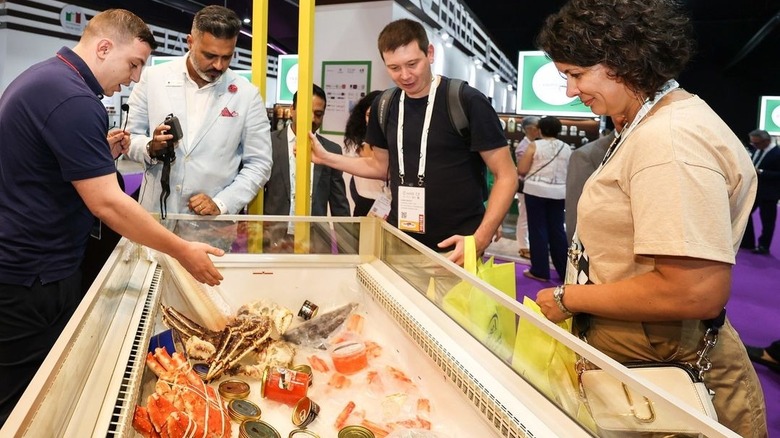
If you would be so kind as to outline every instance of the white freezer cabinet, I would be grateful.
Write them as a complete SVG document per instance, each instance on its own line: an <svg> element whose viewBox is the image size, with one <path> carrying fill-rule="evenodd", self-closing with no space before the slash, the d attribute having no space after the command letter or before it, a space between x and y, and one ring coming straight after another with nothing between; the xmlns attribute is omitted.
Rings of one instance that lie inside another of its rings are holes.
<svg viewBox="0 0 780 438"><path fill-rule="evenodd" d="M292 311L291 331L304 322L297 314L306 299L320 307L315 318L326 318L330 311L350 303L363 320L362 336L381 351L364 369L336 380L335 371L314 373L308 396L320 406L320 414L307 427L323 438L337 436L336 419L346 403L353 402L359 415L349 421L383 425L395 437L562 437L595 436L595 432L571 382L537 381L526 372L525 359L514 354L514 342L523 342L522 330L516 339L498 346L473 328L466 330L457 321L469 325L469 318L454 318L443 307L444 298L456 286L487 297L512 313L512 325L525 320L659 404L670 405L708 436L732 436L721 425L673 404L671 397L537 314L385 223L374 218L337 218L250 216L224 216L210 219L171 214L165 225L187 239L207 242L226 250L226 256L213 258L225 279L217 289L193 284L168 257L123 239L112 254L2 430L0 436L62 436L73 437L138 436L131 424L136 405L143 405L154 388L155 377L144 363L152 336L167 330L160 317L161 303L175 308L198 322L212 311L216 296L219 310L227 314L252 301L264 299ZM262 408L262 420L275 427L284 438L293 430L290 407L261 397L262 379L241 376L253 387L248 398ZM396 419L415 414L409 404L423 399L429 405L426 430L405 431ZM294 363L305 363L315 356L328 360L329 349L326 341L296 344ZM393 369L405 377L402 385L386 377L381 384L374 377ZM230 436L239 436L239 424L233 423Z"/></svg>

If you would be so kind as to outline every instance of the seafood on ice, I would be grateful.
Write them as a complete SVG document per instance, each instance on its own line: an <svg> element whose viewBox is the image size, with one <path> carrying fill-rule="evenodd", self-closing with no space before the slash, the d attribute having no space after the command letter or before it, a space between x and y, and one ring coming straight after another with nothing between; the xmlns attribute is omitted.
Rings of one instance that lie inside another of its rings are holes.
<svg viewBox="0 0 780 438"><path fill-rule="evenodd" d="M221 331L210 330L198 324L174 308L162 305L162 317L165 324L177 333L183 342L188 356L192 358L206 361L209 365L209 369L204 380L208 382L219 378L225 374L234 374L251 372L253 370L240 362L251 354L255 355L252 367L261 369L268 365L289 365L294 355L294 349L291 345L280 346L278 339L286 332L292 321L292 312L288 309L265 300L259 300L241 306L235 316L231 317Z"/></svg>
<svg viewBox="0 0 780 438"><path fill-rule="evenodd" d="M231 437L231 424L222 399L215 389L204 382L193 370L181 353L177 352L170 356L164 347L155 349L155 354L148 353L146 362L148 367L157 375L158 379L155 385L155 391L147 397L146 406L136 406L132 423L134 429L146 438L166 437L175 438L189 437L208 438Z"/></svg>

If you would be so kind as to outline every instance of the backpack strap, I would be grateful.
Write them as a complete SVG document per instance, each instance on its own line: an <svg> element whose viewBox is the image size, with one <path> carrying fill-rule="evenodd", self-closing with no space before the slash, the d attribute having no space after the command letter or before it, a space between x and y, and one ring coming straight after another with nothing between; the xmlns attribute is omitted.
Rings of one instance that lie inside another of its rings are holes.
<svg viewBox="0 0 780 438"><path fill-rule="evenodd" d="M380 94L377 112L380 126L383 136L387 137L386 130L389 107L391 102L393 98L396 94L400 93L400 89L397 87L393 87L385 90Z"/></svg>
<svg viewBox="0 0 780 438"><path fill-rule="evenodd" d="M459 79L448 79L447 90L445 97L445 102L447 106L449 118L452 126L462 137L469 137L469 120L465 111L462 99L462 91L467 82ZM386 138L386 132L387 120L390 103L400 92L399 87L393 87L383 91L379 96L378 113L378 118L382 133Z"/></svg>
<svg viewBox="0 0 780 438"><path fill-rule="evenodd" d="M446 100L450 122L454 129L463 137L468 137L469 131L469 120L465 111L462 99L462 91L465 86L466 82L462 80L449 78L448 82Z"/></svg>

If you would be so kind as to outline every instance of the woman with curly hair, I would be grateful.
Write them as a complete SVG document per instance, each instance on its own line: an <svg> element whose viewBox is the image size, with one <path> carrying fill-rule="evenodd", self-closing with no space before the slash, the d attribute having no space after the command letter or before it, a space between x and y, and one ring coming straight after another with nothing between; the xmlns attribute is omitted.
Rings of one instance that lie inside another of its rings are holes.
<svg viewBox="0 0 780 438"><path fill-rule="evenodd" d="M366 156L372 152L370 146L364 142L371 105L381 92L379 89L370 92L360 99L353 108L346 123L344 139L346 151L361 156ZM383 181L352 176L350 182L350 195L354 203L353 216L367 216L375 200L380 196L385 185Z"/></svg>
<svg viewBox="0 0 780 438"><path fill-rule="evenodd" d="M670 0L573 0L547 19L537 39L538 46L550 57L566 80L567 96L577 97L596 114L626 118L626 125L607 152L602 164L585 184L579 203L576 233L569 257L566 286L540 290L536 299L547 319L558 322L574 315L577 334L585 334L587 342L618 361L696 363L707 321L719 317L730 296L731 272L756 191L756 173L738 137L702 99L679 87L675 80L693 54L690 21L677 2ZM713 401L720 422L743 436L758 437L767 436L765 405L759 381L737 334L726 319L714 349L708 354L713 366L704 376L706 386L715 392Z"/></svg>

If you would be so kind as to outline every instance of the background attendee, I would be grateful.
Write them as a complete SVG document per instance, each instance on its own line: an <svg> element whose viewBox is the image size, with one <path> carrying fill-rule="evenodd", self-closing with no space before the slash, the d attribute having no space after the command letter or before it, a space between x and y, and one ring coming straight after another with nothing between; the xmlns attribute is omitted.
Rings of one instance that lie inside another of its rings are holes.
<svg viewBox="0 0 780 438"><path fill-rule="evenodd" d="M374 100L381 94L381 90L374 90L359 100L352 110L345 126L344 143L346 151L362 157L366 157L373 153L372 147L364 142L368 121L371 111L371 106ZM350 180L350 195L354 203L353 216L366 216L378 197L382 196L386 186L386 182L381 180L364 178L357 176L352 176Z"/></svg>
<svg viewBox="0 0 780 438"><path fill-rule="evenodd" d="M285 128L272 133L273 163L271 175L264 189L264 215L294 215L295 201L295 164L297 112L296 108L298 93L295 92L290 110L292 122ZM351 216L342 172L322 165L314 165L311 180L311 216L327 216L329 211L331 216ZM317 85L313 85L312 108L312 133L316 133L321 127L325 114L327 103L325 91ZM341 154L341 146L321 136L316 136L325 149L334 154Z"/></svg>
<svg viewBox="0 0 780 438"><path fill-rule="evenodd" d="M525 205L525 194L519 189L516 196L517 200L518 214L516 226L516 239L519 245L519 255L524 258L530 259L530 253L528 235L528 223ZM515 159L516 163L520 162L530 143L540 137L540 133L538 127L539 117L533 116L527 116L522 119L521 128L525 135L515 149ZM522 185L523 176L518 173L519 183Z"/></svg>
<svg viewBox="0 0 780 438"><path fill-rule="evenodd" d="M605 135L574 150L571 155L566 175L565 219L567 240L569 245L572 241L576 226L577 212L577 205L585 182L601 163L608 148L614 140L616 136L615 127L613 126Z"/></svg>
<svg viewBox="0 0 780 438"><path fill-rule="evenodd" d="M80 267L90 232L100 226L98 219L126 237L175 257L199 281L215 286L222 278L207 254L222 255L221 251L204 244L187 242L175 236L159 224L118 187L114 160L121 151L122 144L112 148L107 141L108 114L101 101L103 95L111 95L138 79L145 62L156 44L149 28L135 15L125 10L111 9L93 16L74 49L61 48L56 56L30 67L11 83L0 99L0 267L0 428L3 424L83 297Z"/></svg>
<svg viewBox="0 0 780 438"><path fill-rule="evenodd" d="M378 37L378 47L388 73L401 91L389 104L386 127L382 130L377 113L377 102L373 104L365 141L374 148L371 157L350 157L326 152L315 140L312 150L315 163L324 164L358 176L384 180L389 175L393 202L387 222L397 226L428 247L440 251L452 251L448 259L463 264L463 236L474 234L478 253L482 253L497 233L516 191L517 183L515 167L497 115L485 96L477 90L467 85L463 88L461 97L469 123L469 137L465 138L452 126L446 101L447 78L434 75L431 69L434 50L421 23L408 19L401 19L387 24ZM485 163L496 178L490 193L486 209L484 205L486 186ZM426 108L430 108L430 116L426 118Z"/></svg>
<svg viewBox="0 0 780 438"><path fill-rule="evenodd" d="M666 0L573 0L546 21L538 37L539 46L550 57L567 81L567 96L577 97L597 115L625 116L626 124L615 146L607 151L602 167L586 182L578 207L577 228L565 287L542 289L536 297L543 313L552 321L561 321L575 314L577 333L586 337L588 343L618 361L696 363L705 331L705 321L721 316L730 294L732 269L755 193L755 171L740 141L714 111L697 96L679 88L675 79L692 56L691 22L678 3ZM704 374L704 382L713 392L718 421L745 437L767 436L765 407L761 387L737 333L726 319L713 349L708 353L713 367Z"/></svg>
<svg viewBox="0 0 780 438"><path fill-rule="evenodd" d="M270 175L271 167L270 127L263 101L256 87L229 68L233 55L241 23L234 11L220 6L211 5L204 8L195 15L191 31L187 38L189 52L178 59L146 69L129 97L128 129L133 135L129 154L130 159L147 164L139 199L148 211L161 212L161 195L164 189L161 180L166 172L163 160L158 160L172 136L168 131L170 126L162 124L169 114L178 117L183 133L175 148L176 160L170 164L169 184L170 196L164 206L168 213L194 213L200 215L234 214L239 212L255 197Z"/></svg>
<svg viewBox="0 0 780 438"><path fill-rule="evenodd" d="M566 175L571 149L569 145L557 138L562 126L560 120L552 116L540 118L538 125L541 137L531 142L517 166L517 173L524 177L525 206L528 219L529 239L531 254L531 267L523 272L526 277L546 281L550 279L549 258L551 259L560 279L564 278L565 274L567 246L564 225L564 212Z"/></svg>
<svg viewBox="0 0 780 438"><path fill-rule="evenodd" d="M758 188L741 246L752 249L755 254L768 254L776 225L778 202L780 198L780 148L776 147L767 131L763 130L754 130L749 133L750 144L753 148L752 159L758 178ZM758 238L758 245L755 245L756 241L752 217L752 213L758 208L762 226L761 234Z"/></svg>
<svg viewBox="0 0 780 438"><path fill-rule="evenodd" d="M771 370L780 373L780 340L776 340L768 346L763 348L751 346L746 346L746 348L748 355L753 362L761 364L767 367Z"/></svg>

